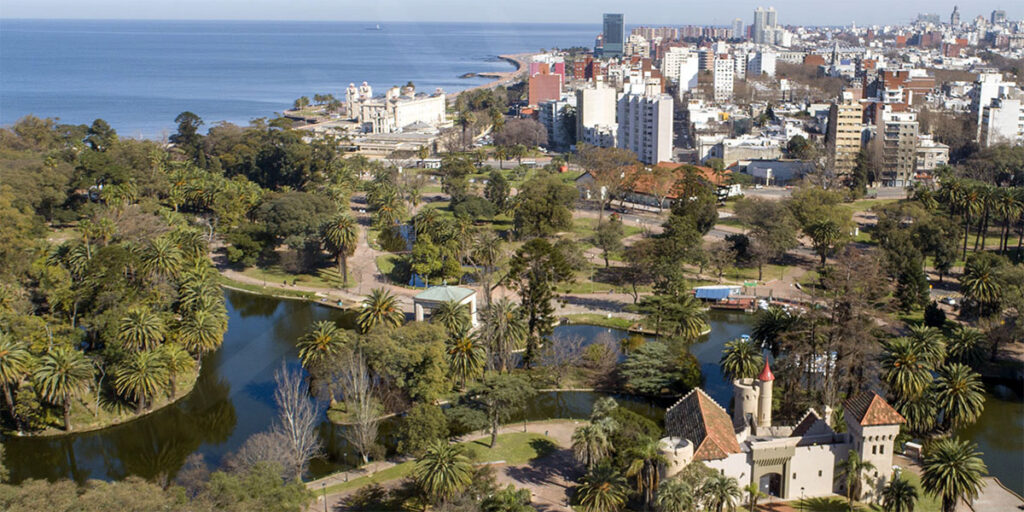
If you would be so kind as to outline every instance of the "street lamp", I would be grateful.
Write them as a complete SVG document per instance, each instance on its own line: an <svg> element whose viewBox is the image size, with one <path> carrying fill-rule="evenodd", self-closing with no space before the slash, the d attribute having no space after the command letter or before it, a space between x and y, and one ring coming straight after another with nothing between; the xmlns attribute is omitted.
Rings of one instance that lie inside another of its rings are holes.
<svg viewBox="0 0 1024 512"><path fill-rule="evenodd" d="M799 510L802 512L803 511L804 503L804 487L801 487L801 498L799 506Z"/></svg>
<svg viewBox="0 0 1024 512"><path fill-rule="evenodd" d="M326 491L325 487L327 482L323 481L325 482L321 482L322 491L324 507L324 512L328 512L326 496Z"/></svg>

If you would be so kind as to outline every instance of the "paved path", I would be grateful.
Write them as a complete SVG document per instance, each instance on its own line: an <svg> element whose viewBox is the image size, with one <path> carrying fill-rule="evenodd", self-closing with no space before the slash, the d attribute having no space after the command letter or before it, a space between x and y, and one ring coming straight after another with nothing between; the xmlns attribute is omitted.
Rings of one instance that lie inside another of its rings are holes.
<svg viewBox="0 0 1024 512"><path fill-rule="evenodd" d="M502 487L510 483L517 487L530 489L534 504L539 510L556 511L572 511L566 504L568 490L581 471L571 454L571 438L575 428L584 422L577 420L553 420L549 421L511 424L499 428L499 434L528 432L545 435L553 440L558 449L552 453L524 464L510 466L503 464L494 465L498 482ZM315 492L323 488L374 473L395 466L395 461L378 461L358 469L334 474L324 478L308 482L306 487ZM344 510L343 502L355 489L326 495L327 509L333 511ZM456 439L452 442L462 442L489 438L490 433L478 431ZM318 495L317 499L306 508L310 512L324 511L324 496ZM394 487L400 480L384 483L383 487ZM403 462L408 459L402 459L396 462Z"/></svg>

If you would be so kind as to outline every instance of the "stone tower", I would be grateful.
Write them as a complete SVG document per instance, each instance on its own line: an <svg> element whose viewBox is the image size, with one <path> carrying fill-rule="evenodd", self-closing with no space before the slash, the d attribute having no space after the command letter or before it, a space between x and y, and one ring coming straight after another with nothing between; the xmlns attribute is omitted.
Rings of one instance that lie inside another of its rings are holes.
<svg viewBox="0 0 1024 512"><path fill-rule="evenodd" d="M760 388L754 379L747 378L739 379L733 381L734 396L733 411L733 423L738 426L746 425L748 417L754 422L757 422Z"/></svg>
<svg viewBox="0 0 1024 512"><path fill-rule="evenodd" d="M757 423L758 427L770 427L772 423L772 414L773 386L774 376L772 373L768 362L766 361L763 369L758 377L759 387L759 391L757 415Z"/></svg>

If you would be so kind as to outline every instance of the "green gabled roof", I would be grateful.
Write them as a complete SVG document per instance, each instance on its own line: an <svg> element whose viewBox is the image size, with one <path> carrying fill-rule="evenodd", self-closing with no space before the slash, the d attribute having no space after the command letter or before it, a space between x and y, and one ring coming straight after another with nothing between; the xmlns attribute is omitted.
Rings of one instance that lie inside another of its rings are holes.
<svg viewBox="0 0 1024 512"><path fill-rule="evenodd" d="M455 286L444 285L431 287L415 296L415 300L435 302L443 302L454 301L459 302L463 300L467 297L475 293L473 290Z"/></svg>

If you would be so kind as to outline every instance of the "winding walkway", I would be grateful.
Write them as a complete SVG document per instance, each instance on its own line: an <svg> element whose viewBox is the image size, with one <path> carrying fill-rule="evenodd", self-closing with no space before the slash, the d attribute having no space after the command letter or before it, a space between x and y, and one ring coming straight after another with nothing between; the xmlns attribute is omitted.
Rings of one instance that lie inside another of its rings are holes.
<svg viewBox="0 0 1024 512"><path fill-rule="evenodd" d="M553 452L524 464L508 465L499 462L491 465L495 470L498 484L503 487L509 484L531 490L533 505L540 511L572 511L568 504L568 490L582 472L571 453L571 438L575 428L581 424L580 420L569 419L510 424L499 428L498 434L525 432L545 435L555 442L557 449ZM394 461L376 461L357 469L337 473L307 483L307 488L315 492L327 487L374 474L409 460L405 458ZM343 501L357 490L351 489L326 495L327 509L333 511L344 510ZM482 439L487 439L491 434L487 431L477 431L452 440L457 443ZM324 511L324 495L318 494L317 499L306 508L310 512ZM383 483L383 487L393 487L399 483L400 479Z"/></svg>

